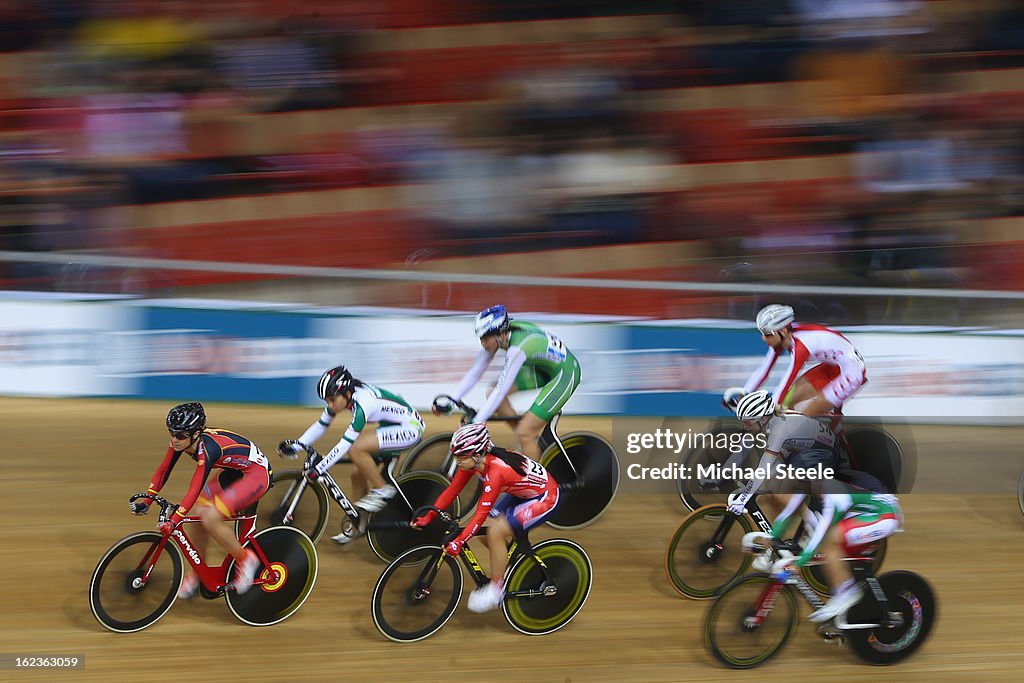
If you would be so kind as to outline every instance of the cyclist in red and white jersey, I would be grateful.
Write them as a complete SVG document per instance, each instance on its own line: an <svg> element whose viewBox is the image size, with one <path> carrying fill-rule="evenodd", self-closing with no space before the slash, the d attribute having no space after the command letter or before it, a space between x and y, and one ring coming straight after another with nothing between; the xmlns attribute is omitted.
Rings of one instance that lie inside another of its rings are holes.
<svg viewBox="0 0 1024 683"><path fill-rule="evenodd" d="M458 556L464 543L475 535L488 516L492 519L485 530L491 565L491 582L470 594L468 608L475 612L486 612L501 605L504 595L504 576L508 559L507 551L509 540L544 522L554 511L559 501L558 484L542 465L520 453L495 446L491 440L485 423L463 425L451 438L451 452L457 460L458 470L447 489L441 493L434 506L445 510L475 474L483 480L483 492L472 520L444 549L449 555ZM433 510L413 521L413 526L424 527L437 516Z"/></svg>
<svg viewBox="0 0 1024 683"><path fill-rule="evenodd" d="M864 359L847 337L823 325L794 322L794 310L787 305L772 304L763 308L756 317L756 325L769 348L761 364L743 387L743 393L747 394L759 388L767 378L778 358L786 351L790 352L789 367L773 392L774 401L806 415L826 415L838 410L867 380ZM800 372L807 363L819 364L800 376Z"/></svg>

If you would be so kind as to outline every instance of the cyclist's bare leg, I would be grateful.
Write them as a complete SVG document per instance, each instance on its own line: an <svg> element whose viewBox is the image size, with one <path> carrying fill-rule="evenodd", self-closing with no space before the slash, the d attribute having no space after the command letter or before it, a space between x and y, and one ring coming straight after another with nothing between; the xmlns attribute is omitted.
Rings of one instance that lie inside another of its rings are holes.
<svg viewBox="0 0 1024 683"><path fill-rule="evenodd" d="M246 559L246 553L236 536L232 527L225 524L225 516L220 513L213 504L200 505L197 511L202 523L202 527L224 550L232 555L235 559L240 561ZM201 539L204 543L200 544L198 534L196 540L200 548L205 548L205 538Z"/></svg>
<svg viewBox="0 0 1024 683"><path fill-rule="evenodd" d="M539 443L539 439L543 431L547 424L543 419L531 413L527 412L521 418L516 428L516 434L521 452L536 461L540 461L541 455Z"/></svg>
<svg viewBox="0 0 1024 683"><path fill-rule="evenodd" d="M491 577L494 582L502 582L507 567L508 555L508 544L513 536L513 531L504 515L499 518L488 520L486 538L491 564Z"/></svg>
<svg viewBox="0 0 1024 683"><path fill-rule="evenodd" d="M824 569L833 594L845 581L854 579L849 563L844 561L840 539L840 528L836 525L828 533L822 545L817 551L824 554Z"/></svg>
<svg viewBox="0 0 1024 683"><path fill-rule="evenodd" d="M348 454L355 465L357 472L352 474L353 496L360 497L365 494L367 484L372 488L377 489L385 487L386 483L374 459L375 455L379 454L379 444L375 427L366 427L349 450Z"/></svg>

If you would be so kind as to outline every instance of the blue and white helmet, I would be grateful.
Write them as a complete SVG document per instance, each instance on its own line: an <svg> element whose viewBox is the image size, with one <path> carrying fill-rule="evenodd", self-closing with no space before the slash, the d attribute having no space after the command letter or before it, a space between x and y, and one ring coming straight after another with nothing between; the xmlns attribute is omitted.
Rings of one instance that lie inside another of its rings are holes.
<svg viewBox="0 0 1024 683"><path fill-rule="evenodd" d="M483 338L489 335L503 332L509 329L511 320L506 308L504 305L499 304L486 309L482 311L476 316L475 323L475 328L478 338Z"/></svg>

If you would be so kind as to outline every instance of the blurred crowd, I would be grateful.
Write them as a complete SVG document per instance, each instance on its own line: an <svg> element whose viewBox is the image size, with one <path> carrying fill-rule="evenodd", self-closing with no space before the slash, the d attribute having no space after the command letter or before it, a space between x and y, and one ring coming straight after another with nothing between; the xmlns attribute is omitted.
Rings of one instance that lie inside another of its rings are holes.
<svg viewBox="0 0 1024 683"><path fill-rule="evenodd" d="M0 185L3 216L0 249L28 251L75 250L160 256L140 237L123 207L288 193L389 187L410 228L407 253L461 256L598 245L688 241L705 244L704 259L662 274L721 281L1024 288L1015 250L1001 247L970 226L1024 214L1024 90L978 85L977 74L1024 66L1024 10L1011 0L699 0L670 2L486 0L318 0L297 4L252 0L8 0L0 6ZM0 287L54 287L52 268L0 262ZM339 244L331 265L344 266L352 245ZM248 260L241 246L230 258ZM373 232L347 239L375 240Z"/></svg>

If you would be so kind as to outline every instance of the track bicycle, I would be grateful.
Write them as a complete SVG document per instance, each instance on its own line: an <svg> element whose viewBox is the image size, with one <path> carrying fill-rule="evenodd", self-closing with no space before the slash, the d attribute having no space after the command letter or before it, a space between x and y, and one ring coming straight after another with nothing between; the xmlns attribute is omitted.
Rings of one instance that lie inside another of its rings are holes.
<svg viewBox="0 0 1024 683"><path fill-rule="evenodd" d="M827 641L847 642L857 658L874 665L889 665L901 661L917 650L929 636L937 615L937 603L933 590L924 578L911 571L893 571L877 576L872 568L873 557L859 555L851 558L854 577L863 587L863 598L847 612L818 628L818 635ZM799 572L780 572L772 574L752 574L732 582L711 605L704 621L704 644L717 660L730 667L744 669L762 664L778 653L796 632L798 623L798 593L816 610L825 606L822 598L810 587ZM799 552L800 548L793 543L774 541L773 551Z"/></svg>
<svg viewBox="0 0 1024 683"><path fill-rule="evenodd" d="M314 448L294 441L305 450L306 456L302 470L275 472L272 477L272 488L258 502L258 524L294 526L303 530L315 543L321 538L329 522L329 495L345 513L352 533L364 532L372 550L382 561L389 561L409 548L424 543L440 542L440 533L410 529L409 522L412 511L423 505L433 503L450 482L437 472L411 471L395 476L398 452L383 452L377 458L382 466L381 471L386 481L397 489L397 493L382 510L371 513L361 510L352 503L328 471L311 483L304 474L321 458ZM457 515L460 510L457 499L450 509ZM346 456L338 463L351 462Z"/></svg>
<svg viewBox="0 0 1024 683"><path fill-rule="evenodd" d="M410 549L395 559L382 573L374 588L371 607L374 624L385 637L398 642L411 642L423 639L435 633L448 622L458 607L464 587L463 566L477 588L485 586L492 580L481 567L468 542L462 547L458 560L444 552L443 545L462 531L458 519L430 505L415 512L417 517L429 510L436 511L445 530L442 545L425 545ZM582 547L568 539L549 539L533 545L525 534L514 539L508 549L509 564L505 574L505 594L502 606L503 615L515 629L527 635L544 635L558 630L571 621L584 605L590 592L593 572L590 559ZM486 533L483 526L476 535Z"/></svg>
<svg viewBox="0 0 1024 683"><path fill-rule="evenodd" d="M665 569L670 582L677 592L692 599L709 599L714 597L727 585L748 571L754 556L742 550L742 536L755 530L770 535L772 531L772 523L763 512L757 501L759 494L755 494L747 503L745 513L740 515L729 512L727 503L706 505L686 517L670 539L665 556ZM830 588L819 558L802 568L803 580L816 592L827 597ZM883 538L870 551L873 571L878 571L884 560L887 549L887 539ZM804 536L806 525L802 519L793 537L799 540Z"/></svg>
<svg viewBox="0 0 1024 683"><path fill-rule="evenodd" d="M618 458L612 445L602 437L592 432L573 432L563 437L557 434L560 413L555 415L545 428L539 440L542 455L539 462L559 481L562 501L547 522L552 527L560 529L582 528L592 523L606 511L616 494L619 482L620 467ZM400 471L426 470L443 473L450 479L456 471L456 462L450 451L451 432L436 434L415 447L403 463ZM471 514L481 494L482 484L478 479L472 486L467 486L461 494L461 509L466 514ZM458 407L463 413L463 423L471 421L477 411L465 403L447 395L440 395L434 399L435 406L445 407L444 402ZM488 421L501 422L516 422L520 416L492 416Z"/></svg>
<svg viewBox="0 0 1024 683"><path fill-rule="evenodd" d="M126 633L139 631L153 624L166 614L174 603L184 577L184 565L186 561L199 578L199 594L208 600L224 596L230 610L242 622L256 627L276 624L295 613L305 602L314 586L318 568L318 557L312 540L298 528L277 526L255 531L255 512L252 508L231 519L241 531L239 538L242 546L255 552L262 564L250 590L238 595L230 582L236 560L228 553L220 565L207 564L203 549L196 546L187 534L187 525L200 523L200 517L185 517L167 532L143 531L124 537L103 554L93 573L88 587L91 612L103 626L112 631ZM177 506L162 497L147 493L132 495L130 502L145 498L160 506L158 524L164 524Z"/></svg>

